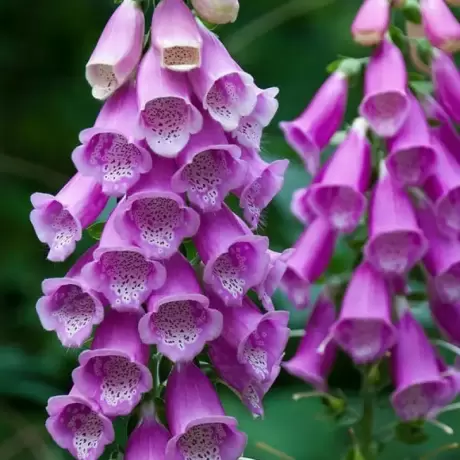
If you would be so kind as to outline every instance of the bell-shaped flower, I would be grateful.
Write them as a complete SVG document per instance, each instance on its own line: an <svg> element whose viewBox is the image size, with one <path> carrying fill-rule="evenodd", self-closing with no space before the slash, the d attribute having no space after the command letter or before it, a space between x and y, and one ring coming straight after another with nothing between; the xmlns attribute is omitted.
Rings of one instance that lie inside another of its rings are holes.
<svg viewBox="0 0 460 460"><path fill-rule="evenodd" d="M237 18L239 10L239 0L192 0L193 7L201 18L213 24L220 24L233 23Z"/></svg>
<svg viewBox="0 0 460 460"><path fill-rule="evenodd" d="M384 36L388 29L390 21L390 14L391 6L389 0L364 0L352 24L351 29L354 41L365 46L373 46L377 45L383 40Z"/></svg>

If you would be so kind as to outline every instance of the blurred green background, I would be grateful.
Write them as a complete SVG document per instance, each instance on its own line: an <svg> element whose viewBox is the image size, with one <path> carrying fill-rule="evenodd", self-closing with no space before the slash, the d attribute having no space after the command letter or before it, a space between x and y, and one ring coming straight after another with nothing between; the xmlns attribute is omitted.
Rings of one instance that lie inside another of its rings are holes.
<svg viewBox="0 0 460 460"><path fill-rule="evenodd" d="M92 124L100 105L92 98L84 76L84 66L103 27L115 6L111 0L30 1L0 0L0 127L0 164L2 243L0 254L0 460L59 460L69 458L54 446L44 428L46 402L49 396L66 393L71 385L70 374L76 363L77 351L62 348L53 334L42 330L35 312L35 303L40 295L40 283L45 278L63 276L75 257L63 264L46 262L46 249L37 241L28 218L31 207L29 197L34 191L55 193L75 171L69 155L76 145L78 132ZM233 24L216 30L242 67L253 75L260 87L279 86L280 109L264 140L264 151L268 160L287 157L292 160L283 191L267 211L263 233L269 234L273 249L283 249L292 245L302 228L289 213L289 203L293 190L308 183L309 179L290 149L286 146L277 127L278 121L293 118L302 110L326 76L325 67L340 54L359 57L368 52L353 45L348 29L359 2L353 0L242 0L240 18ZM322 460L341 459L345 452L349 437L346 429L325 418L321 403L314 399L292 402L293 392L309 390L307 386L283 373L273 390L266 399L266 417L264 421L252 419L234 396L227 392L222 393L228 411L238 416L242 426L250 435L246 456L259 460ZM417 459L423 453L454 440L432 429L434 437L430 443L412 448L398 443L391 444L382 458ZM341 356L332 380L333 385L341 387L356 402L358 376L348 361ZM353 263L353 252L341 241L329 272L339 273L348 271ZM290 320L293 329L302 329L307 313L294 312ZM359 96L356 88L350 98L349 119L353 115ZM379 424L387 420L390 414L384 399ZM279 293L276 300L278 308L291 308ZM121 434L126 430L126 419L116 424ZM288 357L297 346L294 339L288 348ZM80 253L91 241L85 240L79 246ZM441 458L460 458L454 452Z"/></svg>

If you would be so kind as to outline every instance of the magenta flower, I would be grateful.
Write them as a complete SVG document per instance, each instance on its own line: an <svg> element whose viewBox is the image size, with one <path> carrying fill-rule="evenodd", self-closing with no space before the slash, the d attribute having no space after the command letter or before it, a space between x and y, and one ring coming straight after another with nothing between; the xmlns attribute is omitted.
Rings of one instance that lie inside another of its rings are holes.
<svg viewBox="0 0 460 460"><path fill-rule="evenodd" d="M437 293L434 285L431 285L429 291L429 304L431 316L441 333L451 342L460 346L460 302L449 302L443 301ZM433 280L431 280L431 284L433 284Z"/></svg>
<svg viewBox="0 0 460 460"><path fill-rule="evenodd" d="M329 143L332 137L342 124L347 104L348 82L346 74L340 71L335 71L324 83L313 98L307 107L298 118L290 122L281 122L280 127L283 131L287 142L296 152L304 162L306 168L312 175L316 173L320 165L320 153Z"/></svg>
<svg viewBox="0 0 460 460"><path fill-rule="evenodd" d="M201 66L201 55L202 41L196 21L192 13L183 0L163 0L155 7L152 19L151 38L153 47L158 51L159 55L158 59L161 67L177 72L187 72Z"/></svg>
<svg viewBox="0 0 460 460"><path fill-rule="evenodd" d="M282 279L281 288L296 307L300 309L305 308L309 305L309 301L310 285L316 281L326 270L334 251L337 234L324 219L317 218L305 229L295 245L293 253L287 260L287 269Z"/></svg>
<svg viewBox="0 0 460 460"><path fill-rule="evenodd" d="M365 257L377 270L386 275L402 275L410 270L420 260L427 250L427 241L417 223L416 217L409 197L401 186L395 182L386 170L385 165L381 164L380 178L374 187L369 214L369 239L365 247Z"/></svg>
<svg viewBox="0 0 460 460"><path fill-rule="evenodd" d="M233 460L239 458L242 454L246 445L247 439L246 435L237 430L237 422L235 418L226 416L213 386L206 376L192 363L177 363L168 379L165 397L166 403L166 414L172 437L167 446L166 453L166 460L175 460L181 457L190 459L215 457L224 460Z"/></svg>
<svg viewBox="0 0 460 460"><path fill-rule="evenodd" d="M254 236L249 230L228 207L224 206L217 213L206 213L201 215L201 225L194 239L197 250L205 266L203 276L204 281L222 300L227 306L239 306L248 290L260 284L264 278L269 261L268 251L268 237Z"/></svg>
<svg viewBox="0 0 460 460"><path fill-rule="evenodd" d="M143 12L135 0L124 0L113 14L105 27L93 52L86 66L86 78L92 89L92 96L98 99L105 99L123 85L134 72L141 57L143 45L145 24Z"/></svg>
<svg viewBox="0 0 460 460"><path fill-rule="evenodd" d="M49 416L46 422L46 427L51 436L58 446L69 451L74 458L88 460L97 460L102 454L106 445L111 444L115 438L114 430L111 421L100 412L97 404L84 397L74 386L69 394L64 396L57 396L50 398L46 409Z"/></svg>
<svg viewBox="0 0 460 460"><path fill-rule="evenodd" d="M395 135L402 126L408 115L410 105L407 90L407 74L404 59L399 49L392 42L385 38L376 49L372 55L366 69L365 76L365 96L359 108L360 115L368 121L372 129L380 136L387 137Z"/></svg>
<svg viewBox="0 0 460 460"><path fill-rule="evenodd" d="M137 90L140 114L140 126L148 144L153 151L159 155L167 157L175 157L185 146L189 140L191 134L195 134L201 130L203 122L201 112L191 103L191 91L185 75L162 68L157 53L151 47L144 56L140 65L137 80ZM182 0L163 0L163 2L178 2L182 3Z"/></svg>
<svg viewBox="0 0 460 460"><path fill-rule="evenodd" d="M239 0L192 0L193 7L197 12L200 17L213 24L220 24L233 23L237 17L239 9Z"/></svg>
<svg viewBox="0 0 460 460"><path fill-rule="evenodd" d="M330 225L338 231L347 232L352 232L359 223L365 211L366 201L364 194L369 185L371 174L371 146L366 137L367 123L363 118L358 118L354 122L346 138L334 153L324 172L320 181L315 183L309 187L308 198L309 205L314 213L328 221Z"/></svg>
<svg viewBox="0 0 460 460"><path fill-rule="evenodd" d="M191 265L180 253L175 253L165 264L167 275L166 283L159 289L153 292L147 304L148 313L141 318L139 325L139 330L142 341L148 344L155 344L159 352L163 354L174 362L183 361L190 361L202 351L206 343L218 337L222 330L222 315L217 311L208 308L210 300L202 294L199 282Z"/></svg>
<svg viewBox="0 0 460 460"><path fill-rule="evenodd" d="M173 176L171 184L174 191L178 193L187 192L188 199L203 212L216 211L220 209L224 200L230 191L241 186L246 176L246 164L240 160L241 150L237 145L230 145L220 125L205 114L203 129L192 137L189 143L179 154L176 161L179 168Z"/></svg>
<svg viewBox="0 0 460 460"><path fill-rule="evenodd" d="M319 391L327 392L327 378L332 368L335 359L337 347L335 343L330 340L330 331L335 321L336 315L335 308L328 295L323 292L318 298L305 327L305 334L301 341L296 353L290 360L283 363L282 366L287 372L311 384Z"/></svg>
<svg viewBox="0 0 460 460"><path fill-rule="evenodd" d="M100 324L104 316L104 305L106 301L103 296L91 289L81 277L81 271L84 265L92 259L94 247L81 256L64 278L45 279L42 284L43 296L37 302L36 309L42 325L47 331L55 331L62 344L67 347L80 347L90 337L93 325Z"/></svg>
<svg viewBox="0 0 460 460"><path fill-rule="evenodd" d="M355 271L345 292L339 318L333 329L333 338L352 358L355 363L360 364L373 362L380 358L394 345L396 338L395 329L391 322L391 300L385 279L367 263L363 263Z"/></svg>
<svg viewBox="0 0 460 460"><path fill-rule="evenodd" d="M168 258L176 252L184 239L193 236L197 231L200 224L200 218L196 211L186 206L184 199L179 195L173 192L171 188L171 179L176 169L175 160L154 156L152 170L143 176L139 182L131 189L129 194L118 205L115 227L123 238L142 249L147 255L157 259L163 259Z"/></svg>
<svg viewBox="0 0 460 460"><path fill-rule="evenodd" d="M34 208L30 214L30 219L39 240L49 246L48 260L55 262L62 262L75 250L76 242L81 239L83 230L95 221L104 208L108 200L107 196L103 194L101 187L92 177L87 177L78 173L54 196L43 193L34 193L31 197L31 201Z"/></svg>
<svg viewBox="0 0 460 460"><path fill-rule="evenodd" d="M80 366L73 371L72 376L75 385L82 394L98 403L103 413L109 417L129 414L139 402L143 393L150 391L152 387L152 376L147 366L149 359L149 347L141 342L138 331L138 323L142 314L138 312L118 312L110 309L101 325L97 329L90 350L83 351L78 358Z"/></svg>
<svg viewBox="0 0 460 460"><path fill-rule="evenodd" d="M204 108L214 120L220 123L225 131L231 131L236 130L242 117L250 115L253 111L257 102L257 89L251 76L242 70L229 54L223 45L215 35L202 25L200 29L203 40L203 55L201 68L197 69L189 73L189 79L196 95L202 103Z"/></svg>
<svg viewBox="0 0 460 460"><path fill-rule="evenodd" d="M384 36L388 29L390 20L390 12L391 6L389 0L364 0L351 26L351 30L354 40L358 43L365 46L372 46L377 45L383 40Z"/></svg>

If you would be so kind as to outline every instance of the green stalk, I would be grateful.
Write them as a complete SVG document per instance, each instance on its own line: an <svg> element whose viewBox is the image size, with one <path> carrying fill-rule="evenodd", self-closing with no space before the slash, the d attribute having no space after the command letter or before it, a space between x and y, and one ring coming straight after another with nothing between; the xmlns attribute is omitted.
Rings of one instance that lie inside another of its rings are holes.
<svg viewBox="0 0 460 460"><path fill-rule="evenodd" d="M373 385L369 377L369 369L366 369L362 374L362 387L361 392L363 400L363 410L362 417L360 421L360 441L362 453L365 460L374 460L375 458L373 447L373 433L374 411L374 396Z"/></svg>

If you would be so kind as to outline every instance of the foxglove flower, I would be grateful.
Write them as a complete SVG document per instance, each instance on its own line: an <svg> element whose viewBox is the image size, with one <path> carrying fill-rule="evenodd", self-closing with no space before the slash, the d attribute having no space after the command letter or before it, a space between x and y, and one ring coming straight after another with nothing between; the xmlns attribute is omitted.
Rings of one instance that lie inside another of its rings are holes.
<svg viewBox="0 0 460 460"><path fill-rule="evenodd" d="M139 324L139 330L142 341L148 344L155 344L160 352L174 362L181 361L190 361L202 351L206 343L218 337L222 330L222 315L217 311L208 308L209 304L208 298L203 295L193 267L180 253L175 253L165 264L167 275L166 283L152 294L147 305L149 313L143 316Z"/></svg>
<svg viewBox="0 0 460 460"><path fill-rule="evenodd" d="M320 165L320 153L328 144L332 137L342 124L347 104L348 88L347 75L341 71L335 71L326 81L318 91L302 114L296 119L290 122L281 122L280 126L289 145L293 148L303 161L308 172L315 175Z"/></svg>
<svg viewBox="0 0 460 460"><path fill-rule="evenodd" d="M394 345L396 336L394 327L391 322L391 300L385 279L368 264L364 262L356 269L346 290L339 318L333 329L333 338L352 358L355 363L360 364L373 362L380 358Z"/></svg>
<svg viewBox="0 0 460 460"><path fill-rule="evenodd" d="M119 312L111 310L97 329L90 350L83 351L78 358L80 366L73 371L72 376L75 385L82 394L98 403L103 413L110 417L129 414L139 402L143 393L150 391L152 387L152 377L147 365L149 358L149 347L141 342L138 331L138 323L141 316L141 312Z"/></svg>
<svg viewBox="0 0 460 460"><path fill-rule="evenodd" d="M278 160L271 163L265 162L255 150L243 149L243 158L248 166L247 170L247 174L242 187L234 192L240 199L240 206L243 210L244 216L251 229L256 229L259 223L262 212L279 192L283 186L284 180L284 175L289 164L289 160Z"/></svg>
<svg viewBox="0 0 460 460"><path fill-rule="evenodd" d="M392 361L395 390L391 398L392 404L398 416L405 421L416 420L426 417L434 408L438 407L445 389L445 385L438 367L435 353L422 328L417 322L410 311L409 307L404 298L403 305L398 324L398 340L392 352Z"/></svg>
<svg viewBox="0 0 460 460"><path fill-rule="evenodd" d="M300 309L308 307L309 301L310 285L316 281L326 270L333 253L337 237L336 233L324 219L317 218L306 228L297 242L294 247L294 251L287 261L287 269L282 279L281 288L296 307Z"/></svg>
<svg viewBox="0 0 460 460"><path fill-rule="evenodd" d="M115 438L114 430L111 421L99 411L98 405L84 397L74 386L68 395L58 396L50 398L46 409L49 416L46 422L46 427L51 436L58 446L69 451L74 458L88 460L97 460L102 454L106 445L111 444Z"/></svg>
<svg viewBox="0 0 460 460"><path fill-rule="evenodd" d="M145 26L144 15L136 0L124 0L111 17L104 29L94 50L86 66L86 78L92 89L92 96L98 99L105 99L123 85L134 71L140 59L142 52Z"/></svg>
<svg viewBox="0 0 460 460"><path fill-rule="evenodd" d="M391 6L389 0L364 0L352 24L351 29L354 40L358 43L365 46L372 46L377 45L382 41L384 36L388 29L390 20L390 12Z"/></svg>
<svg viewBox="0 0 460 460"><path fill-rule="evenodd" d="M437 407L433 408L428 416L430 418L436 418L440 410L449 404L454 400L458 393L459 388L458 385L460 381L459 379L460 375L457 370L453 367L449 368L444 361L438 353L437 359L437 363L438 369L441 374L442 379L444 384L443 389L438 396Z"/></svg>
<svg viewBox="0 0 460 460"><path fill-rule="evenodd" d="M276 98L279 92L278 88L274 87L263 90L258 88L257 91L257 103L250 115L241 118L238 126L231 134L233 138L237 140L239 144L248 148L260 149L260 145L263 131L264 128L270 124L278 109L279 104Z"/></svg>
<svg viewBox="0 0 460 460"><path fill-rule="evenodd" d="M107 196L103 194L101 187L94 178L85 176L78 173L54 196L43 193L34 193L31 197L31 201L34 208L30 214L30 219L39 240L49 246L48 260L55 262L62 262L75 250L76 242L81 239L83 230L95 221L104 208L108 200Z"/></svg>
<svg viewBox="0 0 460 460"><path fill-rule="evenodd" d="M196 95L202 102L204 108L214 120L220 123L225 131L231 131L236 130L242 117L250 115L253 111L257 102L257 89L251 76L242 70L229 54L225 47L213 33L201 26L201 34L203 38L203 56L201 68L193 70L188 76Z"/></svg>
<svg viewBox="0 0 460 460"><path fill-rule="evenodd" d="M216 211L220 209L224 200L230 191L238 187L243 183L246 173L246 164L240 160L241 154L240 148L235 145L230 145L220 125L205 114L203 129L192 137L188 144L179 154L176 161L179 168L172 178L172 189L178 193L187 192L187 196L190 201L204 212Z"/></svg>
<svg viewBox="0 0 460 460"><path fill-rule="evenodd" d="M166 415L172 437L167 446L166 453L166 460L175 460L180 457L187 459L212 458L213 456L222 460L233 460L241 456L246 445L247 439L246 435L237 430L237 422L235 418L226 416L217 394L211 383L201 370L192 363L177 363L168 379L165 396L166 404Z"/></svg>
<svg viewBox="0 0 460 460"><path fill-rule="evenodd" d="M401 184L410 186L419 185L433 172L436 164L436 155L431 143L430 135L427 123L422 108L414 96L409 96L410 104L409 113L396 135L388 140L388 147L389 155L386 160L386 165L389 172L395 180Z"/></svg>
<svg viewBox="0 0 460 460"><path fill-rule="evenodd" d="M379 136L388 137L395 135L402 126L408 115L410 102L407 92L407 77L406 68L403 56L397 46L385 38L376 49L370 59L365 72L365 96L359 108L360 115L368 121L371 127Z"/></svg>
<svg viewBox="0 0 460 460"><path fill-rule="evenodd" d="M365 248L365 257L377 270L386 275L402 275L410 270L423 256L427 248L427 241L418 225L411 201L402 187L394 181L388 173L383 162L380 166L380 177L373 191L369 215L369 230L370 236Z"/></svg>
<svg viewBox="0 0 460 460"><path fill-rule="evenodd" d="M193 7L197 12L200 17L213 24L221 24L232 23L237 19L239 8L239 0L192 0Z"/></svg>
<svg viewBox="0 0 460 460"><path fill-rule="evenodd" d="M42 284L43 297L38 300L36 307L42 326L49 331L56 331L58 338L65 347L80 347L90 337L93 325L100 324L104 316L104 306L106 302L103 296L91 289L84 281L81 276L81 270L92 258L94 248L90 248L74 265L64 278L45 279Z"/></svg>
<svg viewBox="0 0 460 460"><path fill-rule="evenodd" d="M291 374L311 384L319 391L327 391L327 378L335 360L337 347L334 341L330 340L330 332L336 318L335 307L327 294L322 293L318 298L305 328L305 334L302 338L299 346L294 357L282 364L282 367Z"/></svg>
<svg viewBox="0 0 460 460"><path fill-rule="evenodd" d="M201 215L201 225L194 239L197 250L205 266L203 276L204 281L223 301L227 306L239 306L248 290L260 284L264 278L269 261L268 251L268 237L254 236L246 226L232 212L229 208L223 206L221 210L215 213L206 213Z"/></svg>
<svg viewBox="0 0 460 460"><path fill-rule="evenodd" d="M317 215L327 220L332 227L339 231L350 232L355 229L363 215L366 205L366 200L364 193L368 187L371 175L371 146L366 137L367 123L363 118L358 118L354 122L346 138L337 149L324 172L321 181L310 186L308 194L308 200L312 210Z"/></svg>
<svg viewBox="0 0 460 460"><path fill-rule="evenodd" d="M142 303L146 301L153 289L157 289L165 283L166 273L164 267L158 262L146 257L144 251L130 244L117 233L114 226L117 211L116 209L105 225L99 245L94 252L94 260L83 268L82 273L84 281L95 290L104 294L114 309L122 311L136 310L140 308Z"/></svg>
<svg viewBox="0 0 460 460"><path fill-rule="evenodd" d="M176 169L174 160L155 156L153 160L153 165L151 171L143 176L139 182L132 188L130 192L118 206L115 226L118 231L126 240L139 247L149 256L159 259L169 258L176 252L184 239L193 236L198 230L200 219L196 211L186 206L184 199L179 195L173 192L171 188L171 179Z"/></svg>
<svg viewBox="0 0 460 460"><path fill-rule="evenodd" d="M80 133L80 140L83 144L75 149L72 155L72 159L77 169L81 174L92 177L100 183L103 191L106 195L117 196L123 196L131 186L138 181L141 174L147 172L151 167L152 162L150 153L141 144L137 126L138 118L138 111L135 86L131 83L127 83L121 88L104 104L93 128L86 129Z"/></svg>
<svg viewBox="0 0 460 460"><path fill-rule="evenodd" d="M202 41L196 21L191 11L182 0L163 0L155 7L152 19L151 36L152 44L159 54L159 62L162 67L177 72L187 72L201 66L201 55Z"/></svg>
<svg viewBox="0 0 460 460"><path fill-rule="evenodd" d="M151 149L159 155L167 157L175 157L185 146L189 140L191 134L195 134L201 130L203 121L201 114L191 101L191 92L185 75L163 69L160 64L158 55L151 47L144 56L140 65L137 80L137 90L140 114L140 126ZM182 0L163 0L163 2L178 2L182 3ZM171 18L167 22L171 25Z"/></svg>
<svg viewBox="0 0 460 460"><path fill-rule="evenodd" d="M455 17L443 0L420 0L420 6L424 33L433 46L449 53L457 52L460 48L460 25Z"/></svg>

